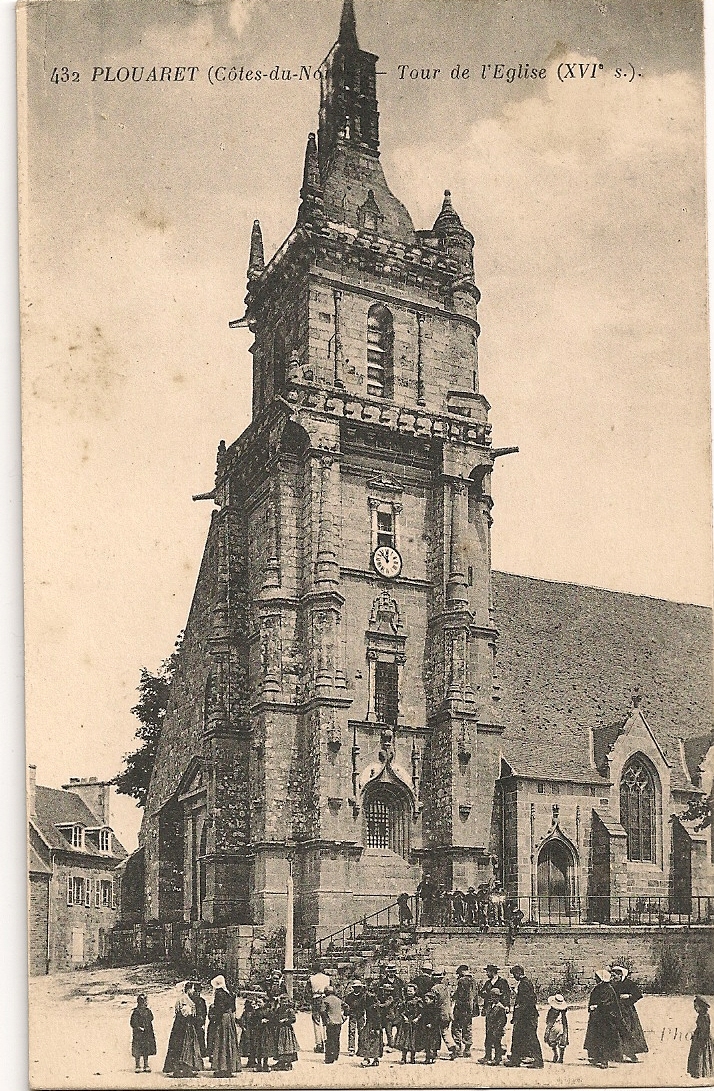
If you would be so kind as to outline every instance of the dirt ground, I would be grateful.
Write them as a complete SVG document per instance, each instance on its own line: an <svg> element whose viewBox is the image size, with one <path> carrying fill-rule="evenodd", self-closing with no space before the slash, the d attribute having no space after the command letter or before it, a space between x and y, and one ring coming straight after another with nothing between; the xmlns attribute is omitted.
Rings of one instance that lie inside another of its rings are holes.
<svg viewBox="0 0 714 1091"><path fill-rule="evenodd" d="M30 1084L34 1089L99 1088L216 1087L211 1071L190 1080L169 1080L161 1071L173 1015L177 979L168 966L150 966L80 971L30 979ZM583 1005L569 1012L571 1042L562 1066L547 1061L543 1070L492 1068L477 1064L483 1052L484 1021L480 1018L474 1021L474 1057L452 1062L442 1058L434 1065L401 1066L399 1053L387 1051L377 1069L361 1069L358 1059L342 1055L336 1064L327 1068L321 1055L315 1054L310 1015L299 1012L295 1028L302 1052L292 1072L263 1074L244 1071L222 1084L270 1088L366 1087L385 1088L414 1087L441 1088L463 1087L682 1086L707 1083L690 1079L685 1073L690 1035L696 1021L691 997L646 996L637 1007L651 1050L638 1064L621 1064L602 1071L588 1065L582 1046L587 1015ZM153 1012L158 1051L149 1074L134 1074L129 1020L137 992L146 992ZM342 1036L342 1049L347 1049L346 1024ZM542 1037L545 1013L541 1010L540 1031Z"/></svg>

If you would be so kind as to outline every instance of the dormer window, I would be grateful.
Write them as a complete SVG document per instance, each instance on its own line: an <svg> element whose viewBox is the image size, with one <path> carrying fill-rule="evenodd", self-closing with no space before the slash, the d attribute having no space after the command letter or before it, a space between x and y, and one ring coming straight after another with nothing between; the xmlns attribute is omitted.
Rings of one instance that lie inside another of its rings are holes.
<svg viewBox="0 0 714 1091"><path fill-rule="evenodd" d="M381 398L392 398L394 391L393 342L393 322L391 312L381 304L375 304L369 309L367 324L367 393L371 396Z"/></svg>
<svg viewBox="0 0 714 1091"><path fill-rule="evenodd" d="M85 849L85 836L84 827L76 823L71 829L71 843L73 848L78 849Z"/></svg>
<svg viewBox="0 0 714 1091"><path fill-rule="evenodd" d="M99 831L99 851L107 853L111 851L111 830L108 828L104 828Z"/></svg>

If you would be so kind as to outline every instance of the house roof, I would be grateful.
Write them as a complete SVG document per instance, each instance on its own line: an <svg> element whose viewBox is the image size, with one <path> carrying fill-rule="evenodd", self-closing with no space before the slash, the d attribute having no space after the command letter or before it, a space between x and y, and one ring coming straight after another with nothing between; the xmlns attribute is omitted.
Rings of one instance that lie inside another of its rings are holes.
<svg viewBox="0 0 714 1091"><path fill-rule="evenodd" d="M53 871L44 862L34 848L28 843L28 870L30 874L38 874L51 875Z"/></svg>
<svg viewBox="0 0 714 1091"><path fill-rule="evenodd" d="M579 780L600 778L590 759L590 732L593 727L598 748L611 748L629 714L633 693L639 690L648 724L671 765L671 787L692 787L682 765L678 739L691 740L711 731L713 699L712 668L712 615L709 608L497 572L493 572L494 619L499 632L497 665L501 686L499 717L505 726L502 747L504 756L516 774Z"/></svg>
<svg viewBox="0 0 714 1091"><path fill-rule="evenodd" d="M93 813L79 795L62 789L54 789L38 785L36 789L35 804L36 813L31 820L38 832L50 848L78 853L84 855L97 855L90 849L77 849L72 847L71 843L59 827L79 824L85 827L97 829L99 825L97 816ZM112 833L112 857L123 859L127 852Z"/></svg>

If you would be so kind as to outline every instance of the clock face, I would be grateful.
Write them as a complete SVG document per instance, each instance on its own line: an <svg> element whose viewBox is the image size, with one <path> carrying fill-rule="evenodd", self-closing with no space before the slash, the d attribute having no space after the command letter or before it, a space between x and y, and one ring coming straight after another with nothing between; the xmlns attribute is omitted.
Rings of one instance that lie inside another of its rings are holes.
<svg viewBox="0 0 714 1091"><path fill-rule="evenodd" d="M398 551L392 547L388 546L380 546L374 552L372 558L373 565L378 574L385 578L390 579L396 578L400 574L402 566L402 559Z"/></svg>

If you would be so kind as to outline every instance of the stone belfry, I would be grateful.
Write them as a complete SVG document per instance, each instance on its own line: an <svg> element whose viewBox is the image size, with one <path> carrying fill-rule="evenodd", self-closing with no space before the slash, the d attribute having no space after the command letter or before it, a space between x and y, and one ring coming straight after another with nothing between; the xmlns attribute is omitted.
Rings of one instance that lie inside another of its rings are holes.
<svg viewBox="0 0 714 1091"><path fill-rule="evenodd" d="M473 237L463 226L447 190L432 229L416 231L409 213L389 189L380 161L375 55L360 49L352 1L345 0L338 39L323 64L318 134L308 138L296 225L267 263L258 221L252 230L245 315L231 325L247 325L253 335L253 420L240 439L218 451L213 523L215 580L191 615L209 628L195 672L211 695L183 752L206 770L206 815L198 878L182 877L194 918L249 919L272 927L283 921L288 860L293 864L297 934L321 936L413 890L424 875L445 886L477 884L492 876L494 783L499 774L499 729L490 579L491 474L495 459L486 398L479 392L477 303L473 269Z"/></svg>

